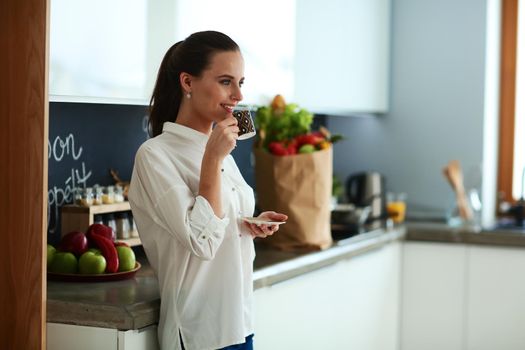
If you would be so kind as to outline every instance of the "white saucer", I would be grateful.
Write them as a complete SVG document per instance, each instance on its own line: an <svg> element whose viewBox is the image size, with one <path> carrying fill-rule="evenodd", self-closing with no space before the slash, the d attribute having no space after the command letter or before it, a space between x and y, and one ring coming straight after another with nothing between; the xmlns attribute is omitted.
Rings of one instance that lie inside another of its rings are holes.
<svg viewBox="0 0 525 350"><path fill-rule="evenodd" d="M264 219L253 217L243 217L242 220L252 224L261 225L265 224L266 225L278 225L286 223L287 222L276 221L272 221Z"/></svg>

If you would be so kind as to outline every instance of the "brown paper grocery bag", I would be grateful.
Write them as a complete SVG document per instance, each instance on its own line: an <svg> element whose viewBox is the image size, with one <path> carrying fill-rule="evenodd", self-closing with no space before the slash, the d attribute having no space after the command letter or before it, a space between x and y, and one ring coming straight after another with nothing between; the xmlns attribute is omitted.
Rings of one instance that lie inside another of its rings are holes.
<svg viewBox="0 0 525 350"><path fill-rule="evenodd" d="M328 248L332 243L330 223L330 203L332 187L332 147L308 154L300 154L289 156L275 156L259 148L254 148L256 189L258 206L261 211L271 210L288 215L287 223L280 226L279 230L273 235L261 240L262 244L284 251L313 251Z"/></svg>

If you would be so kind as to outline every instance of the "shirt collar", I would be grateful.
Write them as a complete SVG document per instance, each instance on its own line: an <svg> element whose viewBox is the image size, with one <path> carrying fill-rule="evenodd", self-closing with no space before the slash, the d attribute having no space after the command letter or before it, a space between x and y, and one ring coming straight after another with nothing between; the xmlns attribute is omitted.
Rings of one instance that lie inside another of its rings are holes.
<svg viewBox="0 0 525 350"><path fill-rule="evenodd" d="M163 125L163 133L166 132L176 135L180 137L196 143L199 145L206 146L207 142L208 142L209 136L198 131L194 129L172 122L165 122Z"/></svg>

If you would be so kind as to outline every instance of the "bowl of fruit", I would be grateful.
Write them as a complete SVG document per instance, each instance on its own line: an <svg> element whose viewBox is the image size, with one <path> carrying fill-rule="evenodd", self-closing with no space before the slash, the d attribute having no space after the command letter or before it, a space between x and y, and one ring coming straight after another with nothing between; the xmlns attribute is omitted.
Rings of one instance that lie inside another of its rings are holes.
<svg viewBox="0 0 525 350"><path fill-rule="evenodd" d="M137 261L133 250L127 243L114 240L113 229L105 225L96 223L88 227L86 233L78 231L70 232L63 236L58 246L47 244L47 274L48 280L71 282L94 282L115 281L133 278L142 265Z"/></svg>

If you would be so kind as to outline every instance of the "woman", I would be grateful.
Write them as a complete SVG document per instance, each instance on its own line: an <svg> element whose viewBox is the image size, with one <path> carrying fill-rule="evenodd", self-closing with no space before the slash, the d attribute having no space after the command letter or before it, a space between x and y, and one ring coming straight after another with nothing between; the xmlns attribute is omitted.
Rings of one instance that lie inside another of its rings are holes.
<svg viewBox="0 0 525 350"><path fill-rule="evenodd" d="M144 143L137 152L129 193L129 199L147 257L159 280L161 299L159 330L160 345L164 349L217 349L222 348L251 349L253 332L252 311L253 284L252 279L254 252L253 238L271 236L279 227L275 225L254 225L243 222L241 217L252 216L254 209L253 191L242 177L230 153L235 148L239 130L236 119L232 115L233 109L242 98L241 87L244 80L244 62L237 43L220 32L207 31L193 34L170 48L162 61L150 105L150 129L153 137ZM264 212L259 216L265 219L283 221L287 219L286 215L273 212Z"/></svg>

